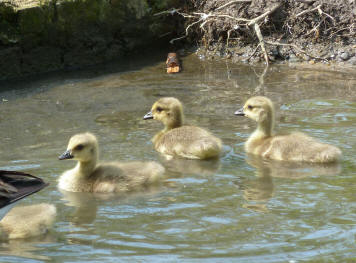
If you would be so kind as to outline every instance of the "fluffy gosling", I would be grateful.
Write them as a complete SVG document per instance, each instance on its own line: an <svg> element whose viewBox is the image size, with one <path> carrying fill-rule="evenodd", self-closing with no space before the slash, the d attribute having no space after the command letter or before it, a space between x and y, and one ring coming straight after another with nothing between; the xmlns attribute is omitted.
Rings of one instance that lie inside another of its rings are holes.
<svg viewBox="0 0 356 263"><path fill-rule="evenodd" d="M177 156L190 159L202 159L217 158L220 154L222 146L221 140L202 128L193 126L183 126L183 110L181 102L177 99L172 97L166 97L160 99L154 103L150 111L144 117L145 120L150 119L160 120L165 126L163 130L159 132L153 137L152 141L156 150L164 155L172 157Z"/></svg>
<svg viewBox="0 0 356 263"><path fill-rule="evenodd" d="M158 181L162 177L165 170L163 166L155 162L139 162L139 161L123 163L119 162L103 163L97 164L98 160L98 143L96 137L90 133L83 133L72 136L69 142L67 149L59 158L61 160L69 159L78 160L77 164L74 168L63 173L59 179L58 187L66 191L77 192L113 193L135 191L143 188Z"/></svg>
<svg viewBox="0 0 356 263"><path fill-rule="evenodd" d="M302 133L298 132L285 135L275 135L273 131L275 118L274 115L274 107L272 101L266 97L260 96L256 96L247 100L243 108L235 112L235 115L242 116L246 116L258 123L257 129L251 134L244 147L246 152L267 158L276 160L289 161L301 161L315 163L329 163L338 161L342 155L341 150L334 146L320 142Z"/></svg>
<svg viewBox="0 0 356 263"><path fill-rule="evenodd" d="M16 239L27 238L41 235L46 233L48 229L52 224L55 218L56 214L56 210L55 206L47 203L41 203L43 204L28 205L30 206L15 207L10 210L0 222L0 227L1 239Z"/></svg>

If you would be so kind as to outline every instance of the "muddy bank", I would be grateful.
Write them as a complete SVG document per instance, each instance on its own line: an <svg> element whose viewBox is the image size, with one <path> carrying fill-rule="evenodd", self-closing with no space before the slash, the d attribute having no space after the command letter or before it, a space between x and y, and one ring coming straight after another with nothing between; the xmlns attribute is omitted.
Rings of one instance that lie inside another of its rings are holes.
<svg viewBox="0 0 356 263"><path fill-rule="evenodd" d="M199 43L199 55L211 58L217 56L250 63L260 62L271 63L278 61L300 62L304 61L311 64L319 62L352 65L356 65L356 0L342 0L338 1L328 0L206 0L192 0L186 8L171 10L175 15L185 18L185 28L182 29L180 38L172 39L174 43L185 41L192 43Z"/></svg>
<svg viewBox="0 0 356 263"><path fill-rule="evenodd" d="M281 61L296 62L304 62L312 65L320 63L356 66L356 4L355 0L206 0L56 0L9 0L0 2L0 80L65 69L74 69L111 61L119 61L123 57L135 53L142 54L150 48L159 49L166 47L172 50L178 50L184 47L198 46L198 55L207 58L223 57L237 62L256 63L273 63Z"/></svg>
<svg viewBox="0 0 356 263"><path fill-rule="evenodd" d="M165 32L171 32L175 30L175 24L166 22L169 18L153 16L157 12L179 5L177 0L155 0L151 1L139 0L132 1L128 0L76 0L72 1L64 0L43 1L27 0L0 1L0 80L58 70L79 68L84 66L93 65L109 61L117 61L124 56L134 53L144 53L148 46L158 47L169 44Z"/></svg>

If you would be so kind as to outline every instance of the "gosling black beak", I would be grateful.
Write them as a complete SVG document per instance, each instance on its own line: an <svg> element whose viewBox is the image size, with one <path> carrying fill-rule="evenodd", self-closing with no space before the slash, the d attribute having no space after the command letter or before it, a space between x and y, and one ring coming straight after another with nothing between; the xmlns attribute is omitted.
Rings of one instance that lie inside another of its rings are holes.
<svg viewBox="0 0 356 263"><path fill-rule="evenodd" d="M153 119L153 116L151 111L147 113L143 118L145 120L149 119Z"/></svg>
<svg viewBox="0 0 356 263"><path fill-rule="evenodd" d="M58 156L59 160L71 159L75 157L72 155L70 150L68 150L66 151L61 155L59 157Z"/></svg>
<svg viewBox="0 0 356 263"><path fill-rule="evenodd" d="M245 116L245 114L243 108L240 109L236 111L235 112L234 114L238 116Z"/></svg>

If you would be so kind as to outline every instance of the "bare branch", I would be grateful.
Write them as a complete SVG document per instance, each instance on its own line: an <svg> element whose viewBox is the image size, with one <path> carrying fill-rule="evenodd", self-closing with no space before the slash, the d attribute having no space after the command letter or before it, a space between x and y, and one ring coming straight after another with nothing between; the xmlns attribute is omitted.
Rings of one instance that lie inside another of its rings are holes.
<svg viewBox="0 0 356 263"><path fill-rule="evenodd" d="M250 21L250 22L246 25L251 26L257 23L261 20L265 18L267 16L272 13L282 5L282 3L280 3L276 5L269 10L264 13L261 15L251 20Z"/></svg>
<svg viewBox="0 0 356 263"><path fill-rule="evenodd" d="M298 17L307 13L309 13L317 10L320 16L323 14L330 18L335 24L335 20L332 16L325 12L321 9L321 5L319 5L314 8L307 10L305 10L297 14L295 17Z"/></svg>
<svg viewBox="0 0 356 263"><path fill-rule="evenodd" d="M321 5L316 6L319 8L317 9L319 14L319 15L323 14L327 16L335 23L335 19L330 15L327 13L323 11L322 12Z"/></svg>
<svg viewBox="0 0 356 263"><path fill-rule="evenodd" d="M252 21L249 19L241 18L237 18L229 15L223 14L216 15L218 14L214 15L211 16L218 17L227 18L240 22L240 21L247 22Z"/></svg>
<svg viewBox="0 0 356 263"><path fill-rule="evenodd" d="M312 12L316 10L322 6L320 5L317 6L317 7L307 10L305 10L297 14L295 17L298 17L310 12Z"/></svg>
<svg viewBox="0 0 356 263"><path fill-rule="evenodd" d="M260 44L258 44L254 51L252 53L247 59L248 62L254 55L260 46Z"/></svg>
<svg viewBox="0 0 356 263"><path fill-rule="evenodd" d="M176 40L179 40L187 37L188 36L188 32L189 28L198 23L202 21L202 19L199 19L199 20L192 23L187 26L185 32L186 30L186 32L185 36L180 37L176 38L173 39L169 41L172 45Z"/></svg>
<svg viewBox="0 0 356 263"><path fill-rule="evenodd" d="M264 55L264 56L266 63L267 67L269 64L269 60L267 52L265 48L264 41L259 25L256 22L254 25L254 29L259 40L260 41L259 44Z"/></svg>
<svg viewBox="0 0 356 263"><path fill-rule="evenodd" d="M231 1L217 8L216 11L220 10L230 5L240 3L249 3L253 1L251 0L233 0L235 1Z"/></svg>

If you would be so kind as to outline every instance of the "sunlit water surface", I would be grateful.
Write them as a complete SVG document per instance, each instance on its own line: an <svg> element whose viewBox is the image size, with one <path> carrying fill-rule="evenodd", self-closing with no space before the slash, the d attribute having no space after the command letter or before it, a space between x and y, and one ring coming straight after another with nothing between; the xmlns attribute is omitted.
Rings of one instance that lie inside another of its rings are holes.
<svg viewBox="0 0 356 263"><path fill-rule="evenodd" d="M2 83L0 95L0 169L19 170L31 173L51 183L49 187L23 201L21 205L45 202L55 204L58 212L53 228L46 236L0 243L0 262L201 262L335 262L356 262L356 256L356 125L356 74L318 70L296 69L285 65L272 67L262 76L263 68L229 64L222 62L205 62L192 55L183 59L184 71L176 75L166 75L164 68L164 54L159 61L156 57L74 73L57 73L40 79L17 83ZM74 166L74 161L60 161L56 158L65 150L70 135L89 130L98 136L102 160L157 160L167 167L167 178L161 186L139 193L112 197L62 193L56 187L58 177L63 171ZM300 130L341 148L344 154L342 162L335 166L314 166L273 162L246 156L242 145L256 125L246 118L234 116L234 112L252 95L266 95L276 103L278 131ZM207 128L224 141L224 152L219 162L205 162L182 160L165 161L154 151L150 138L163 126L158 122L141 120L154 101L163 96L173 96L179 98L185 106L186 122Z"/></svg>

